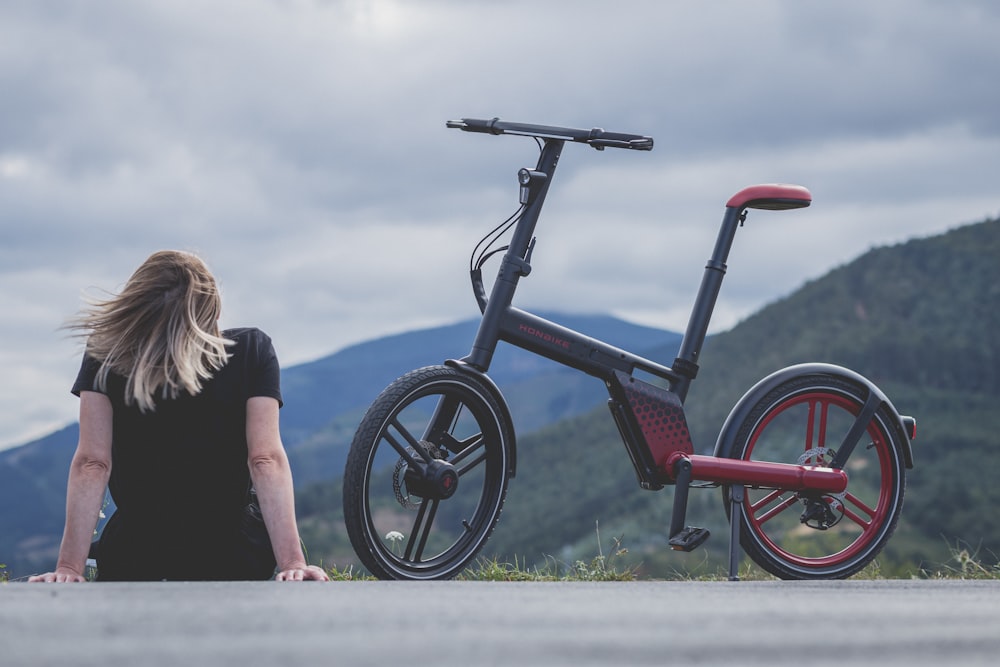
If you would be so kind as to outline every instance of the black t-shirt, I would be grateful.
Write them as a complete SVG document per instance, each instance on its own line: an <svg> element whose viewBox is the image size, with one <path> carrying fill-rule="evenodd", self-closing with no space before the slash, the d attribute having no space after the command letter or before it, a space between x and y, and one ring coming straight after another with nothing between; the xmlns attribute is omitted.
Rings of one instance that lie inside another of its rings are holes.
<svg viewBox="0 0 1000 667"><path fill-rule="evenodd" d="M102 534L98 562L99 578L218 579L231 569L234 549L239 550L239 533L249 485L248 455L246 437L246 401L253 396L269 396L281 402L279 364L269 336L254 328L225 330L222 336L237 343L226 350L232 355L224 367L214 373L198 395L182 394L174 399L157 398L155 411L142 413L136 405L125 405L125 378L110 373L105 393L113 406L112 467L109 488L117 510ZM72 393L97 390L94 383L100 363L86 355Z"/></svg>

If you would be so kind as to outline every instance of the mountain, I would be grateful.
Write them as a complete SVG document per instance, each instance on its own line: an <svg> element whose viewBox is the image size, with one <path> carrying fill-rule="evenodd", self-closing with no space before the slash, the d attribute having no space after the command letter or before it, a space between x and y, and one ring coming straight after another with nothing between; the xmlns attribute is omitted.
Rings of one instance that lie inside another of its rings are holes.
<svg viewBox="0 0 1000 667"><path fill-rule="evenodd" d="M71 425L27 445L0 452L0 507L5 508L0 517L0 564L6 565L9 573L15 576L51 568L61 535L66 503L66 478L79 431L78 425Z"/></svg>
<svg viewBox="0 0 1000 667"><path fill-rule="evenodd" d="M355 429L367 405L396 377L414 368L466 355L479 322L471 320L451 325L410 332L360 343L318 360L282 369L282 388L285 404L281 416L281 430L298 486L327 480L342 474L345 456ZM18 508L0 514L0 561L15 578L51 565L58 547L64 517L66 476L79 431L76 423L23 446L0 452L0 502L4 508ZM493 378L511 394L511 408L520 423L531 429L585 412L604 398L601 383L569 372L552 362L501 343L491 366ZM609 316L539 313L566 326L624 348L644 350L665 344L675 354L681 338L678 334L628 323ZM533 400L538 385L551 386L546 401Z"/></svg>

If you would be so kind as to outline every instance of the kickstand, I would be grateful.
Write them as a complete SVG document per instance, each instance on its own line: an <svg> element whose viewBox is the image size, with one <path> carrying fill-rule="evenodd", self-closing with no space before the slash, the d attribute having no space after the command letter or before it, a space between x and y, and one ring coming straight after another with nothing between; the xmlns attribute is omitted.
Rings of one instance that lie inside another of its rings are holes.
<svg viewBox="0 0 1000 667"><path fill-rule="evenodd" d="M741 518L740 507L744 500L744 494L745 490L743 485L734 485L730 487L730 500L731 504L730 519L730 543L729 566L729 581L739 581L738 571L740 558L740 536Z"/></svg>

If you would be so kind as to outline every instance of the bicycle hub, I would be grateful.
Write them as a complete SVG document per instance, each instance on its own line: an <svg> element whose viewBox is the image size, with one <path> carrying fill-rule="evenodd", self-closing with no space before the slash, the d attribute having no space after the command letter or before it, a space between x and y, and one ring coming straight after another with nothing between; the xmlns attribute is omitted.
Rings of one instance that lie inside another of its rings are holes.
<svg viewBox="0 0 1000 667"><path fill-rule="evenodd" d="M431 462L415 467L408 467L404 475L406 486L408 493L427 499L438 500L450 498L457 490L459 478L454 466L443 460L432 460Z"/></svg>

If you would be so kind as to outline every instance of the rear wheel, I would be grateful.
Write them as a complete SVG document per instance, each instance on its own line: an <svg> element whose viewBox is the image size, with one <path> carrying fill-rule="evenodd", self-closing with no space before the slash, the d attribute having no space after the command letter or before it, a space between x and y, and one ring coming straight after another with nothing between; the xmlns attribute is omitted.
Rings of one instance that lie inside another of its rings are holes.
<svg viewBox="0 0 1000 667"><path fill-rule="evenodd" d="M842 494L803 493L779 489L747 489L736 519L741 522L741 544L748 555L763 569L783 579L825 579L846 578L864 568L880 552L892 534L900 516L905 488L902 437L890 408L882 404L865 424L860 424L869 389L837 377L819 374L795 378L780 385L754 405L740 428L730 456L746 460L781 462L813 466L830 466L852 428L861 429L861 437L843 466L849 477L848 489Z"/></svg>
<svg viewBox="0 0 1000 667"><path fill-rule="evenodd" d="M464 569L485 544L499 518L508 485L511 462L512 429L496 396L477 378L447 366L432 366L408 373L391 384L370 406L354 437L345 468L344 495L345 524L357 555L372 574L383 579L437 579L453 577Z"/></svg>

